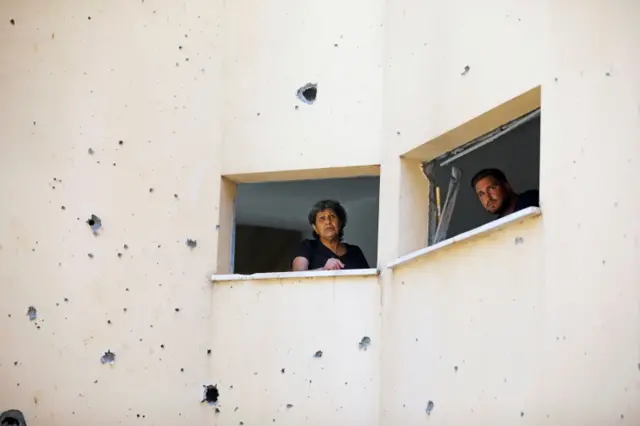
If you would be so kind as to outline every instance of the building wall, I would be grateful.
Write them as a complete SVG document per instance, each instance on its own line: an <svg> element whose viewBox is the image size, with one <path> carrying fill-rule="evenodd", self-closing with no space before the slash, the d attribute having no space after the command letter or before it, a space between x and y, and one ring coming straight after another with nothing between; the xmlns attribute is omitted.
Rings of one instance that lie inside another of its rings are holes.
<svg viewBox="0 0 640 426"><path fill-rule="evenodd" d="M211 300L212 346L215 350L212 356L212 373L220 390L220 403L215 425L258 424L296 425L303 424L351 424L376 425L378 418L378 398L380 387L380 289L376 277L351 277L348 281L338 278L315 278L226 282L214 282ZM361 347L360 343L364 337L369 337L370 345ZM322 352L321 357L315 356L318 351Z"/></svg>
<svg viewBox="0 0 640 426"><path fill-rule="evenodd" d="M634 178L640 153L640 107L639 57L629 52L637 51L640 4L626 0L611 8L601 1L575 14L576 2L550 4L548 25L554 35L546 40L547 50L543 109L558 120L542 119L541 191L557 194L544 200L543 267L541 275L545 288L544 355L542 359L546 381L543 391L550 400L563 401L563 407L554 409L558 424L576 422L591 424L618 421L640 423L640 411L637 405L640 379L640 325L639 321L640 271L637 262L640 246L640 225L634 212L640 191L640 187ZM589 410L590 418L583 413L585 404L601 397L603 388L607 390L599 407ZM604 177L604 170L609 170L616 183L611 186ZM603 36L596 35L592 30L596 22L604 32ZM571 341L570 345L562 345L559 341Z"/></svg>
<svg viewBox="0 0 640 426"><path fill-rule="evenodd" d="M385 330L381 401L381 425L420 424L428 419L437 424L476 424L509 425L523 421L527 424L556 424L555 416L560 410L552 408L558 401L539 400L544 388L543 382L544 364L540 362L543 357L545 306L545 290L540 278L542 240L540 234L543 227L540 218L526 220L500 232L485 236L436 253L395 269L387 300L389 308L383 319ZM425 413L430 400L433 404L431 415ZM508 265L509 271L500 271L501 265ZM544 414L554 414L551 422Z"/></svg>
<svg viewBox="0 0 640 426"><path fill-rule="evenodd" d="M384 99L385 118L384 145L392 156L397 156L534 87L540 85L545 61L541 60L543 52L544 30L548 13L546 2L531 2L524 0L494 0L478 3L467 0L436 1L400 0L388 3L386 8Z"/></svg>
<svg viewBox="0 0 640 426"><path fill-rule="evenodd" d="M384 330L381 425L424 422L428 399L436 404L429 419L436 424L618 424L640 423L637 402L640 390L640 304L640 271L637 261L640 250L640 227L634 212L640 190L634 175L640 152L640 90L638 48L640 5L634 2L540 2L442 3L399 2L391 4L388 50L397 55L389 62L385 84L385 146L399 146L388 141L433 137L538 84L542 86L542 112L540 181L542 216L491 237L474 240L397 270L383 282ZM381 223L390 229L387 241L397 241L379 256L393 258L401 250L402 235L420 224L400 220L398 208L381 209ZM401 196L399 163L390 152L386 169L396 173L382 174L382 199ZM420 107L403 116L400 96L412 106L423 93L435 93ZM432 43L435 55L420 50L408 40L425 33L425 43ZM406 76L412 72L434 73L434 78L419 79ZM471 68L464 77L457 71L467 63ZM416 81L417 87L410 87L404 81Z"/></svg>
<svg viewBox="0 0 640 426"><path fill-rule="evenodd" d="M640 423L637 401L640 391L640 290L637 161L640 156L639 5L631 0L580 2L470 1L365 3L279 4L152 1L110 4L30 1L0 5L4 107L0 115L1 149L0 272L1 298L0 409L23 409L30 425L195 424L325 424L393 425L402 423L532 425ZM210 284L208 277L219 267L218 234L228 235L228 223L219 219L226 194L220 175L272 172L381 164L381 196L378 261L381 277L312 278L309 282L249 281ZM385 264L420 245L425 207L418 203L425 187L414 161L398 156L537 86L542 86L541 172L542 215L390 270ZM296 108L295 90L309 81L319 83L318 101ZM220 386L219 412L200 401L206 384ZM105 225L96 237L84 222L94 212ZM101 365L99 356L108 349L116 353L115 365ZM373 346L360 352L357 341L368 333ZM33 304L39 318L30 322L25 312ZM197 239L197 247L189 249L186 238Z"/></svg>
<svg viewBox="0 0 640 426"><path fill-rule="evenodd" d="M208 277L214 271L217 246L215 222L219 187L222 99L209 94L221 92L221 2L189 1L102 2L30 0L0 4L1 87L5 98L0 116L0 206L0 339L0 410L15 408L24 411L29 425L202 424L214 421L212 408L201 404L203 386L211 381L211 359L207 354L211 339L211 286ZM95 237L86 222L93 213L100 217L104 228ZM114 365L102 365L99 358L109 349L117 355ZM36 307L38 318L31 322L26 315L28 306ZM198 240L193 251L185 244L187 238Z"/></svg>
<svg viewBox="0 0 640 426"><path fill-rule="evenodd" d="M224 73L224 173L230 175L291 170L379 164L382 123L382 102L384 19L384 1L359 0L347 2L332 0L316 3L302 3L291 0L281 0L274 2L245 1L226 2L225 14ZM308 83L318 84L317 100L312 106L297 100L296 91Z"/></svg>

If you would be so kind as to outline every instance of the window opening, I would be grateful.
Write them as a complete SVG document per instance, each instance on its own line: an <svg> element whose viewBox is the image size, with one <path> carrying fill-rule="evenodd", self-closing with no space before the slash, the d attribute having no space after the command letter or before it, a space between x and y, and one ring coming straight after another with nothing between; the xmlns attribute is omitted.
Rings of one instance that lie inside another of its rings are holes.
<svg viewBox="0 0 640 426"><path fill-rule="evenodd" d="M470 183L473 176L482 169L495 168L504 172L508 181L516 193L526 190L538 190L539 183L540 119L541 111L539 108L510 122L431 161L422 163L422 172L429 182L428 209L428 238L427 245L432 245L488 222L496 218L484 209ZM443 201L441 192L443 187L449 187Z"/></svg>
<svg viewBox="0 0 640 426"><path fill-rule="evenodd" d="M488 133L457 148L435 159L442 167L461 157L492 142L519 127L533 120L537 119L539 127L539 122L541 111L539 107L537 109L523 116L511 121Z"/></svg>
<svg viewBox="0 0 640 426"><path fill-rule="evenodd" d="M362 176L360 177L249 183L237 183L235 199L232 259L233 273L247 275L256 273L275 272L286 272L292 270L292 261L300 249L301 243L307 239L314 240L312 228L308 220L309 212L316 202L328 199L338 201L347 212L347 224L344 228L344 242L359 247L362 251L370 268L375 268L377 257L379 190L379 176Z"/></svg>

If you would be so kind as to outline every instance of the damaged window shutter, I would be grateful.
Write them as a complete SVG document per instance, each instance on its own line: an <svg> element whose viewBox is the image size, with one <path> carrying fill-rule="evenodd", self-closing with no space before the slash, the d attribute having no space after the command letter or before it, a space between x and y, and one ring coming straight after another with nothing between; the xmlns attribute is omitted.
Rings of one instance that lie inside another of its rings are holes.
<svg viewBox="0 0 640 426"><path fill-rule="evenodd" d="M437 243L445 239L451 220L460 185L460 180L462 173L460 169L456 167L452 167L450 180L446 197L444 202L444 206L440 208L440 203L437 186L435 178L435 161L422 163L422 169L423 173L429 182L428 217L428 238L427 245L429 246Z"/></svg>
<svg viewBox="0 0 640 426"><path fill-rule="evenodd" d="M446 239L447 233L451 220L460 185L460 180L462 173L460 169L454 166L451 170L451 176L446 197L439 220L433 243L435 244L445 239Z"/></svg>
<svg viewBox="0 0 640 426"><path fill-rule="evenodd" d="M429 182L428 207L428 238L427 245L429 246L433 244L438 224L437 211L436 190L435 173L434 175L435 161L422 163L422 172Z"/></svg>

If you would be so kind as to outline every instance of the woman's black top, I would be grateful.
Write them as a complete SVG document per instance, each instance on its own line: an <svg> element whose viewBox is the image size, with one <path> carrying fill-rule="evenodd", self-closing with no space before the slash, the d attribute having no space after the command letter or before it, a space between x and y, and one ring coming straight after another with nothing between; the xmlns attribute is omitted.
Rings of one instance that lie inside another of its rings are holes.
<svg viewBox="0 0 640 426"><path fill-rule="evenodd" d="M305 257L309 262L308 270L312 270L322 268L330 258L336 258L344 264L344 269L368 269L369 265L362 251L358 246L349 244L343 243L346 248L346 253L340 257L316 239L307 239L302 242L299 247L295 257Z"/></svg>

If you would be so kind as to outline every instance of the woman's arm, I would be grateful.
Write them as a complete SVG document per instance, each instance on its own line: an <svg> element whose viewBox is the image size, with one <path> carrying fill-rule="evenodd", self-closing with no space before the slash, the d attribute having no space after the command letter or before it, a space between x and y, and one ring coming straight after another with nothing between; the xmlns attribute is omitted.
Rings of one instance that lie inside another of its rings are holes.
<svg viewBox="0 0 640 426"><path fill-rule="evenodd" d="M309 262L309 261L306 257L300 256L298 256L293 259L292 266L292 271L304 271L308 270Z"/></svg>
<svg viewBox="0 0 640 426"><path fill-rule="evenodd" d="M292 262L292 271L305 271L309 269L309 265L312 258L313 252L313 248L309 240L305 240L300 243L294 258Z"/></svg>
<svg viewBox="0 0 640 426"><path fill-rule="evenodd" d="M293 259L292 266L292 271L304 271L309 270L309 262L307 258L300 256ZM339 260L335 259L331 259L327 262L332 264L337 262L338 265L342 265L339 267L335 267L327 268L327 264L323 267L315 269L314 270L340 269L345 266ZM329 262L333 260L335 262Z"/></svg>

